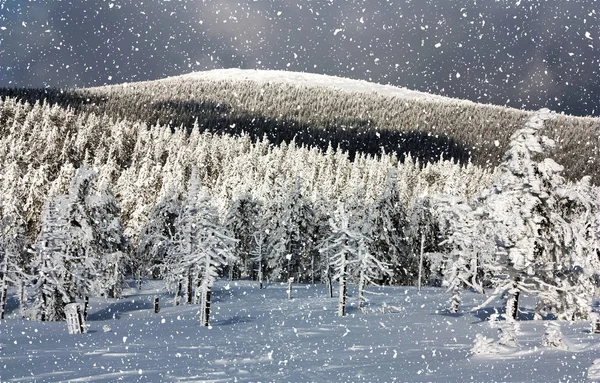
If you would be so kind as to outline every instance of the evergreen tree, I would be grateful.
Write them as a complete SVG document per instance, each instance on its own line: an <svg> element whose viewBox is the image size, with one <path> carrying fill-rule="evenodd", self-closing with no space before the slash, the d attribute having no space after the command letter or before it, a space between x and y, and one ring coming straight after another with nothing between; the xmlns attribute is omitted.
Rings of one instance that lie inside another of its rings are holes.
<svg viewBox="0 0 600 383"><path fill-rule="evenodd" d="M167 259L169 247L173 242L175 238L177 220L181 211L181 205L176 192L172 191L164 199L157 203L152 210L148 222L142 230L136 252L135 263L134 268L136 276L140 277L149 273L155 278L162 278L167 277L161 272Z"/></svg>
<svg viewBox="0 0 600 383"><path fill-rule="evenodd" d="M303 195L301 188L301 179L297 177L293 188L282 200L280 206L272 205L276 210L271 212L271 223L275 223L274 228L268 233L270 246L268 265L274 278L278 279L285 275L285 280L293 277L298 280L311 280L311 253L315 244L315 213L311 204Z"/></svg>
<svg viewBox="0 0 600 383"><path fill-rule="evenodd" d="M370 209L362 232L371 239L370 251L379 261L390 264L393 271L392 277L384 277L381 282L397 285L412 285L415 281L418 274L418 261L415 255L409 253L406 238L406 232L408 224L406 212L401 202L397 186L397 175L396 170L392 169L388 173L381 196Z"/></svg>
<svg viewBox="0 0 600 383"><path fill-rule="evenodd" d="M233 238L238 239L234 251L235 258L239 260L242 274L251 275L253 268L252 252L255 247L255 235L260 229L261 224L260 219L261 204L248 193L234 199L224 219L224 225ZM230 273L233 273L234 264L230 268Z"/></svg>

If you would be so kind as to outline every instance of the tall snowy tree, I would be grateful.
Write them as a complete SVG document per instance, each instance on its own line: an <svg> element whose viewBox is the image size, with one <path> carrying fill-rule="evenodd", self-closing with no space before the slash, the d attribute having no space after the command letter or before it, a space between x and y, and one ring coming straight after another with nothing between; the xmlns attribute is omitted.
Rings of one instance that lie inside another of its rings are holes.
<svg viewBox="0 0 600 383"><path fill-rule="evenodd" d="M255 234L259 231L261 226L260 217L261 206L260 202L247 193L233 200L224 220L224 225L232 237L238 240L234 249L235 257L239 261L242 274L251 275L253 268L252 252L255 246ZM230 272L234 272L232 264Z"/></svg>
<svg viewBox="0 0 600 383"><path fill-rule="evenodd" d="M496 278L496 290L490 299L503 292L507 296L506 315L507 319L516 319L519 295L524 291L540 291L540 303L536 310L539 317L547 308L568 320L586 318L591 300L591 276L599 270L596 252L594 213L595 209L584 182L574 189L568 187L561 175L563 168L550 158L544 158L544 152L554 147L554 142L541 134L545 122L554 116L547 110L541 110L531 116L524 127L513 134L509 148L499 169L498 176L492 188L483 194L480 199L481 207L479 212L485 224L494 229L497 248L496 266L502 268L501 278ZM584 293L582 299L576 298Z"/></svg>
<svg viewBox="0 0 600 383"><path fill-rule="evenodd" d="M16 286L18 290L18 297L22 315L27 301L25 286L29 283L31 277L29 272L30 254L29 241L25 233L25 226L23 221L11 207L6 206L0 201L0 320L4 317L8 294L8 288L11 286Z"/></svg>
<svg viewBox="0 0 600 383"><path fill-rule="evenodd" d="M98 173L87 167L80 167L73 178L67 195L59 195L48 198L42 216L42 229L36 241L37 256L34 265L37 272L37 281L35 287L35 304L36 316L43 320L64 320L63 306L80 298L87 299L91 294L119 297L122 285L124 268L123 262L127 247L120 221L118 204L108 189L97 191L93 186Z"/></svg>
<svg viewBox="0 0 600 383"><path fill-rule="evenodd" d="M194 287L201 304L201 325L208 325L209 321L211 290L213 283L222 267L229 261L233 259L233 251L236 241L225 234L225 229L219 222L217 209L213 206L207 193L202 191L199 184L198 169L193 167L187 197L182 206L182 211L178 218L175 228L176 232L174 242L171 248L170 260L166 271L169 279L186 284L187 301L191 304ZM179 278L185 276L183 281Z"/></svg>
<svg viewBox="0 0 600 383"><path fill-rule="evenodd" d="M438 201L438 208L443 230L448 236L441 244L447 251L444 257L443 276L449 291L453 291L449 307L449 312L457 312L461 301L462 290L466 287L470 288L482 294L484 278L495 272L501 272L501 268L492 269L496 249L494 239L485 229L472 207L464 199L457 197L448 197Z"/></svg>
<svg viewBox="0 0 600 383"><path fill-rule="evenodd" d="M381 282L397 285L412 285L416 280L418 272L418 259L414 254L410 254L408 250L406 233L408 225L406 212L399 195L397 184L397 173L395 169L391 169L388 173L381 195L371 208L366 219L362 232L371 239L370 246L370 252L380 261L390 264L393 271L392 276L383 278Z"/></svg>
<svg viewBox="0 0 600 383"><path fill-rule="evenodd" d="M312 251L315 246L315 212L310 202L303 196L301 178L296 177L296 181L293 188L285 195L281 202L281 206L271 205L280 212L271 212L272 219L275 223L275 227L269 232L269 238L270 248L268 266L274 278L278 279L282 278L286 280L292 277L298 280L310 280L314 270L311 270L311 257Z"/></svg>
<svg viewBox="0 0 600 383"><path fill-rule="evenodd" d="M124 235L120 215L120 207L110 190L104 188L87 198L86 205L91 216L94 234L93 244L99 265L97 267L99 276L95 282L95 293L110 298L120 298L125 280L125 275L128 257L129 245Z"/></svg>
<svg viewBox="0 0 600 383"><path fill-rule="evenodd" d="M558 318L564 320L587 320L592 308L592 302L595 292L595 281L600 271L600 261L598 257L599 246L596 195L590 183L589 177L585 177L580 181L573 184L565 184L556 191L556 204L549 218L549 224L552 229L552 235L544 239L544 260L538 264L539 273L538 288L539 292L538 303L536 311L539 315L551 312L557 314Z"/></svg>
<svg viewBox="0 0 600 383"><path fill-rule="evenodd" d="M169 246L173 243L176 231L176 223L181 211L181 205L176 192L171 191L166 197L157 203L152 210L148 222L142 230L137 248L134 268L137 278L149 273L155 278L165 277L161 271L167 259L167 255L169 251Z"/></svg>
<svg viewBox="0 0 600 383"><path fill-rule="evenodd" d="M43 321L57 321L65 319L64 306L69 303L75 302L76 294L74 275L76 264L80 260L73 258L70 249L72 239L69 232L69 218L66 213L69 208L69 200L64 196L55 196L48 200L44 209L42 219L42 228L36 244L37 258L34 264L37 271L37 280L34 286L34 303L35 317Z"/></svg>

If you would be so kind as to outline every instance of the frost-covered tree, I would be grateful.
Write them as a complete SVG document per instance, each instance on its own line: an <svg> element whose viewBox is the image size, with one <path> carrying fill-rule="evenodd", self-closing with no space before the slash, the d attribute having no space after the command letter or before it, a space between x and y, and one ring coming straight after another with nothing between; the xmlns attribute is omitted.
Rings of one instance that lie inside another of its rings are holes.
<svg viewBox="0 0 600 383"><path fill-rule="evenodd" d="M330 263L333 270L333 278L339 282L339 289L338 314L343 317L346 313L347 295L347 288L348 280L351 275L350 264L356 262L358 250L359 233L353 232L348 229L348 215L342 214L339 218L339 223L331 222L332 232L330 236L324 241L324 247L320 250L323 252L331 252L330 259Z"/></svg>
<svg viewBox="0 0 600 383"><path fill-rule="evenodd" d="M474 290L480 293L484 292L483 285L484 279L496 271L501 271L500 267L492 268L496 249L494 239L487 232L473 209L464 199L457 197L447 197L438 201L438 213L441 219L443 231L447 233L447 237L441 244L446 250L443 257L443 276L445 284L452 293L449 306L449 311L454 313L458 311L461 301L462 290L466 287Z"/></svg>
<svg viewBox="0 0 600 383"><path fill-rule="evenodd" d="M439 225L431 198L426 195L415 200L408 213L407 241L409 253L418 260L418 283L420 288L423 281L429 280L431 269L428 255L439 253L440 249L439 243L441 242Z"/></svg>
<svg viewBox="0 0 600 383"><path fill-rule="evenodd" d="M563 168L551 159L543 157L546 150L553 147L554 142L540 133L545 122L553 117L549 111L543 110L532 115L524 127L513 134L509 148L500 167L493 187L482 195L480 213L484 223L494 230L498 254L496 264L502 271L496 279L496 290L491 299L501 292L507 296L506 315L508 319L516 319L519 295L523 291L538 291L540 298L536 312L539 317L546 311L551 311L568 320L587 318L593 290L591 281L598 268L596 237L595 206L585 180L574 188L568 186L561 175Z"/></svg>
<svg viewBox="0 0 600 383"><path fill-rule="evenodd" d="M98 277L95 282L96 286L96 293L111 298L120 298L124 282L128 257L129 245L124 235L120 215L120 207L110 190L104 188L87 198L86 206L91 216L94 235L93 245L95 249L98 265Z"/></svg>
<svg viewBox="0 0 600 383"><path fill-rule="evenodd" d="M11 286L16 286L18 290L18 297L22 315L27 301L25 286L29 283L31 277L29 272L30 254L29 241L26 235L24 222L13 208L6 206L0 202L0 319L3 319L8 295L8 288Z"/></svg>
<svg viewBox="0 0 600 383"><path fill-rule="evenodd" d="M57 195L49 198L42 215L42 229L36 241L37 256L33 264L36 270L37 280L34 287L35 295L35 316L43 320L64 320L63 306L74 301L78 298L86 298L93 294L119 297L122 286L124 270L124 259L127 249L127 244L122 232L118 206L110 191L105 189L98 192L93 188L97 173L88 167L82 167L77 170L66 195Z"/></svg>
<svg viewBox="0 0 600 383"><path fill-rule="evenodd" d="M165 277L161 271L167 259L167 255L169 251L169 246L173 243L176 231L176 223L181 211L181 205L176 192L171 191L167 196L156 204L152 210L148 222L142 230L136 252L134 269L137 277L150 273L155 278Z"/></svg>
<svg viewBox="0 0 600 383"><path fill-rule="evenodd" d="M389 263L393 272L392 277L384 277L381 282L385 283L403 285L411 285L415 282L418 272L418 258L413 254L409 253L406 239L407 221L407 214L399 196L397 184L397 171L393 168L388 173L381 195L369 211L363 227L363 234L371 239L370 246L370 252L381 262Z"/></svg>
<svg viewBox="0 0 600 383"><path fill-rule="evenodd" d="M512 135L509 147L499 168L497 177L492 188L484 192L480 198L481 208L481 216L485 224L494 227L499 257L495 258L498 266L502 267L504 277L495 279L497 286L494 295L506 292L506 316L510 319L516 319L519 295L525 289L532 288L527 284L531 277L536 277L537 267L543 259L544 238L549 232L548 220L553 203L556 176L561 169L555 162L549 159L541 162L536 158L553 145L552 141L540 133L545 121L551 118L550 111L542 110L531 117L523 128L518 130Z"/></svg>
<svg viewBox="0 0 600 383"><path fill-rule="evenodd" d="M198 175L198 171L195 166L192 170L188 192L175 226L175 238L170 249L169 260L166 271L169 281L176 281L178 285L186 283L186 292L188 304L192 302L193 289L196 288L196 296L201 300L201 325L208 325L210 308L211 289L214 281L222 267L233 258L233 248L236 241L225 234L225 229L219 222L217 209L213 206L207 193L201 190ZM184 276L183 281L180 276Z"/></svg>
<svg viewBox="0 0 600 383"><path fill-rule="evenodd" d="M598 232L596 196L591 186L589 177L584 177L581 181L560 187L556 192L554 208L548 220L552 229L551 236L544 240L544 261L538 266L539 272L539 294L536 312L540 315L550 312L557 314L558 318L564 320L587 320L591 310L592 302L595 291L595 281L600 271Z"/></svg>
<svg viewBox="0 0 600 383"><path fill-rule="evenodd" d="M260 230L261 224L261 218L260 214L261 208L261 204L248 193L233 200L225 217L224 225L232 237L238 240L234 250L235 258L239 260L239 265L242 274L251 275L253 268L252 252L255 247L255 234ZM230 265L230 273L233 273L235 265Z"/></svg>
<svg viewBox="0 0 600 383"><path fill-rule="evenodd" d="M312 251L315 246L315 213L311 203L303 194L301 177L297 177L293 187L283 198L280 206L274 205L269 205L277 210L270 212L271 217L268 222L275 223L274 227L269 232L269 253L268 266L274 279L284 278L286 280L292 277L298 280L310 280L311 276L317 270L311 270L312 261L311 257Z"/></svg>
<svg viewBox="0 0 600 383"><path fill-rule="evenodd" d="M73 257L70 249L72 240L69 231L69 218L67 214L70 200L64 196L55 196L48 200L44 209L42 217L42 228L36 244L37 257L34 263L37 276L37 280L34 286L34 314L36 318L45 321L56 321L65 319L64 306L69 303L74 302L76 297L76 292L74 276L76 265L80 260Z"/></svg>

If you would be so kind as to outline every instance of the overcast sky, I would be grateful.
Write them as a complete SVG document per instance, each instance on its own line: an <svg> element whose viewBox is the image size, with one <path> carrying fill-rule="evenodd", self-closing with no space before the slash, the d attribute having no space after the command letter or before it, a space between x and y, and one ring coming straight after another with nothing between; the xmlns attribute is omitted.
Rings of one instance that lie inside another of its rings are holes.
<svg viewBox="0 0 600 383"><path fill-rule="evenodd" d="M196 71L227 67L274 69L320 73L362 79L476 101L529 109L544 107L572 114L600 115L600 3L596 0L321 0L102 0L76 1L0 0L0 86L88 86L154 79Z"/></svg>

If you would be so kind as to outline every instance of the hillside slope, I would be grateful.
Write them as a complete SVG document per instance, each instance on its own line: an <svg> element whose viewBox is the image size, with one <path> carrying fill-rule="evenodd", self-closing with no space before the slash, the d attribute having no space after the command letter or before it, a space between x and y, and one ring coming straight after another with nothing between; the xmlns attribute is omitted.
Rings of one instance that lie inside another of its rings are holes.
<svg viewBox="0 0 600 383"><path fill-rule="evenodd" d="M204 130L234 133L246 132L259 137L266 135L274 142L295 140L299 143L324 149L330 143L350 152L351 158L355 152L377 154L382 151L396 153L401 159L407 154L424 161L434 161L442 157L464 163L470 161L483 166L495 166L505 151L511 134L523 124L529 113L511 108L473 103L390 86L330 76L291 72L227 69L193 73L161 80L79 90L79 97L90 100L99 111L108 111L122 117L141 119L153 124L156 120L191 127L195 121ZM597 166L600 119L561 116L547 125L546 134L557 141L557 147L552 156L566 168L566 174L573 180L589 174L598 182Z"/></svg>
<svg viewBox="0 0 600 383"><path fill-rule="evenodd" d="M443 159L489 167L497 165L506 149L512 133L524 124L529 112L498 106L478 104L390 86L330 76L292 72L256 70L224 69L189 74L160 80L94 88L66 90L46 89L0 89L0 96L12 96L31 102L44 99L51 103L73 108L75 113L85 112L154 125L158 122L174 129L183 126L189 131L196 125L201 131L232 134L248 134L254 141L266 138L273 144L294 141L298 144L325 150L330 146L347 151L351 160L358 153L378 155L382 152L396 154L401 161L408 155L425 163ZM600 119L565 116L559 117L547 124L545 133L557 142L556 149L550 155L565 168L565 175L573 180L589 174L598 185L600 174L597 165L599 157Z"/></svg>

